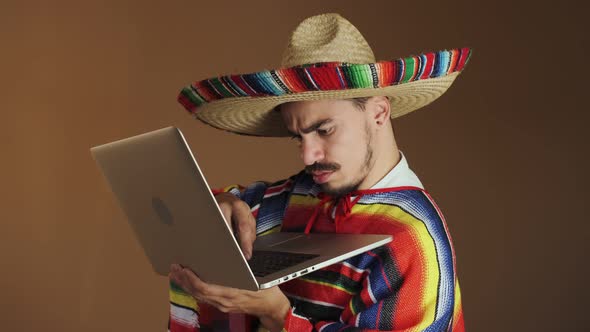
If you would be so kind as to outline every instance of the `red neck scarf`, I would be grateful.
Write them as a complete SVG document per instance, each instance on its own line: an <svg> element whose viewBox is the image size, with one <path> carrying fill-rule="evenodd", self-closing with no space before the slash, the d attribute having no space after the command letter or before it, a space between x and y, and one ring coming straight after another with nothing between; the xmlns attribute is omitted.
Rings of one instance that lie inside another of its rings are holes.
<svg viewBox="0 0 590 332"><path fill-rule="evenodd" d="M424 191L420 188L411 186L404 186L400 187L396 187L372 189L360 190L352 191L341 197L334 197L324 193L323 192L319 193L317 197L320 201L315 208L314 211L308 221L305 230L305 234L309 234L320 213L326 210L324 206L328 203L327 209L328 213L334 212L334 221L336 232L337 234L339 230L339 224L350 215L352 208L364 195L369 194L382 193L394 191L409 190L417 190Z"/></svg>

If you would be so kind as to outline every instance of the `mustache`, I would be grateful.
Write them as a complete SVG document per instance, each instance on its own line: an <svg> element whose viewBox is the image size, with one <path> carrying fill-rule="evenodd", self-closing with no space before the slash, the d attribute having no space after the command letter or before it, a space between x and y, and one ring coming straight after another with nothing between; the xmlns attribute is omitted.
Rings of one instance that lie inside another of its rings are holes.
<svg viewBox="0 0 590 332"><path fill-rule="evenodd" d="M320 171L336 171L340 169L341 167L339 164L335 163L316 163L306 166L305 169L306 173L309 174L313 172Z"/></svg>

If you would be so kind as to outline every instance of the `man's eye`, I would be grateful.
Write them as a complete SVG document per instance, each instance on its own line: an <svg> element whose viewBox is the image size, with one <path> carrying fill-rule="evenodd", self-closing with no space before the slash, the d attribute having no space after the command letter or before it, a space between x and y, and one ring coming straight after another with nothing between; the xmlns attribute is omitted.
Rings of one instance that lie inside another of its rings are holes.
<svg viewBox="0 0 590 332"><path fill-rule="evenodd" d="M301 136L299 135L295 135L291 136L292 141L293 140L297 140L295 141L301 142Z"/></svg>
<svg viewBox="0 0 590 332"><path fill-rule="evenodd" d="M329 128L325 129L317 129L317 133L321 136L326 136L331 134L333 130L332 128Z"/></svg>

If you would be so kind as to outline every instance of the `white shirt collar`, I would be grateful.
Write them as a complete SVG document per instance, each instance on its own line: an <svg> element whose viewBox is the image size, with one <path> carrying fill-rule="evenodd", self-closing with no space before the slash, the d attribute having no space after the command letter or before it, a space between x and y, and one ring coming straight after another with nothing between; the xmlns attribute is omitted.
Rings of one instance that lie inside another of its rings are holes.
<svg viewBox="0 0 590 332"><path fill-rule="evenodd" d="M398 163L379 181L370 189L377 189L394 187L407 186L411 186L420 188L424 189L422 184L414 172L410 169L407 161L403 153L400 150L400 159Z"/></svg>

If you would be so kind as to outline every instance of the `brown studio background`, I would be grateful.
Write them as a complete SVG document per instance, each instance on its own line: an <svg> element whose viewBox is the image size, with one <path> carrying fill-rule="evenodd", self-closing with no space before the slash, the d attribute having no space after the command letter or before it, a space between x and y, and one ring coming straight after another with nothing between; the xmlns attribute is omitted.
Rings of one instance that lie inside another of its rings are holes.
<svg viewBox="0 0 590 332"><path fill-rule="evenodd" d="M189 117L174 100L180 88L192 81L220 74L249 72L277 66L288 35L301 19L314 14L335 11L344 15L364 33L378 59L391 59L421 52L467 46L475 48L472 60L450 91L433 105L395 121L396 136L409 161L445 213L455 246L468 331L576 331L587 325L588 278L587 155L587 71L588 41L584 11L567 1L547 3L532 0L483 2L331 1L124 1L45 2L1 1L0 6L0 140L1 144L0 235L0 324L5 331L164 331L167 317L167 280L154 275L106 184L90 156L89 147L168 125L180 126L214 186L286 177L301 168L294 145L286 139L266 139L243 137L214 130Z"/></svg>

